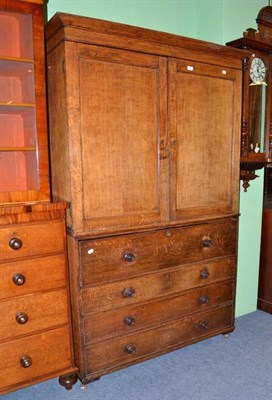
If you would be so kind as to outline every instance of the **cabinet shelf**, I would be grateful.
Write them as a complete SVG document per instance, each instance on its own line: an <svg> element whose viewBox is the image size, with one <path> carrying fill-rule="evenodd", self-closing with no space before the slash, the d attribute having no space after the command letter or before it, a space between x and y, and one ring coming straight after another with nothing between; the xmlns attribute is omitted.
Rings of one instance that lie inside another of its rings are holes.
<svg viewBox="0 0 272 400"><path fill-rule="evenodd" d="M22 75L22 73L27 72L28 67L33 69L34 65L34 60L25 58L17 57L5 57L7 56L1 57L0 55L0 74L3 75L14 75L12 74Z"/></svg>
<svg viewBox="0 0 272 400"><path fill-rule="evenodd" d="M1 55L0 53L0 62L3 61L21 62L24 63L32 63L35 61L31 58L26 58L13 56L9 56Z"/></svg>
<svg viewBox="0 0 272 400"><path fill-rule="evenodd" d="M23 151L36 151L36 147L0 147L0 152L6 152Z"/></svg>
<svg viewBox="0 0 272 400"><path fill-rule="evenodd" d="M8 103L35 103L35 94L34 69L34 65L33 61L28 62L8 59L0 59L0 81L1 91L0 98L1 102Z"/></svg>
<svg viewBox="0 0 272 400"><path fill-rule="evenodd" d="M241 165L241 169L243 170L247 170L251 171L261 169L265 166L267 159L266 161L265 153L247 153L249 154L245 157L241 157L240 163Z"/></svg>
<svg viewBox="0 0 272 400"><path fill-rule="evenodd" d="M240 179L243 180L243 186L245 193L250 185L248 181L256 179L259 176L255 174L255 171L261 169L266 165L267 161L265 154L266 153L257 153L249 152L246 157L241 157L240 164Z"/></svg>
<svg viewBox="0 0 272 400"><path fill-rule="evenodd" d="M11 102L13 101L7 102L1 102L0 100L0 113L11 113L11 114L23 111L30 108L35 108L35 103L29 103Z"/></svg>

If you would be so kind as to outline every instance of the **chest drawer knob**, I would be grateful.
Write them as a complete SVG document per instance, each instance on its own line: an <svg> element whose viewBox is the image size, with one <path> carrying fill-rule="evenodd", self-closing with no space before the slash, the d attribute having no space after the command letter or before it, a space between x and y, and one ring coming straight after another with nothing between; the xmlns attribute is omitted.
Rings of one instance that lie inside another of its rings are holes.
<svg viewBox="0 0 272 400"><path fill-rule="evenodd" d="M206 295L204 295L199 298L201 299L199 299L201 304L207 304L209 301L209 297Z"/></svg>
<svg viewBox="0 0 272 400"><path fill-rule="evenodd" d="M123 255L122 257L124 261L128 262L132 262L135 261L135 257L136 258L134 253L132 252L126 251Z"/></svg>
<svg viewBox="0 0 272 400"><path fill-rule="evenodd" d="M212 246L212 241L209 236L204 236L202 239L202 244L204 248L208 248Z"/></svg>
<svg viewBox="0 0 272 400"><path fill-rule="evenodd" d="M200 278L203 279L208 279L210 275L209 271L207 269L203 269L200 273Z"/></svg>
<svg viewBox="0 0 272 400"><path fill-rule="evenodd" d="M16 314L16 319L17 323L22 325L26 323L28 320L28 315L26 313L20 312Z"/></svg>
<svg viewBox="0 0 272 400"><path fill-rule="evenodd" d="M14 250L18 250L22 247L23 243L21 239L17 238L11 238L9 242L9 246Z"/></svg>
<svg viewBox="0 0 272 400"><path fill-rule="evenodd" d="M20 360L20 363L23 368L29 368L32 364L33 361L32 361L31 357L30 357L27 355L23 356L22 356Z"/></svg>
<svg viewBox="0 0 272 400"><path fill-rule="evenodd" d="M135 293L135 290L132 288L125 288L122 293L123 297L125 297L129 298L134 297Z"/></svg>
<svg viewBox="0 0 272 400"><path fill-rule="evenodd" d="M136 321L134 317L132 316L129 316L125 317L124 321L125 325L129 326L133 326L134 325Z"/></svg>
<svg viewBox="0 0 272 400"><path fill-rule="evenodd" d="M129 345L126 345L124 349L126 353L130 354L134 354L136 352L136 348L135 345L131 344L127 344Z"/></svg>
<svg viewBox="0 0 272 400"><path fill-rule="evenodd" d="M199 322L198 327L200 330L204 330L208 329L208 322L205 320L203 320Z"/></svg>
<svg viewBox="0 0 272 400"><path fill-rule="evenodd" d="M18 286L21 286L25 284L26 280L25 276L22 274L18 273L13 276L13 280L12 278L14 284Z"/></svg>

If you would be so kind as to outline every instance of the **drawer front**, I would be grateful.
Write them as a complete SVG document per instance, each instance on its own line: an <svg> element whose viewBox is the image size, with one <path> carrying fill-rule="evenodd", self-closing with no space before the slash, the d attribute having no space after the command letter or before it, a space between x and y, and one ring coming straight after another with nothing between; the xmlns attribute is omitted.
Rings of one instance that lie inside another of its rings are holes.
<svg viewBox="0 0 272 400"><path fill-rule="evenodd" d="M91 240L87 242L80 242L80 250L82 269L82 285L96 284L126 278L132 276L182 264L186 264L210 259L218 257L230 256L236 254L237 230L237 224L235 220L229 220L224 222L210 223L203 224L191 227L174 228L143 234L124 235L119 237Z"/></svg>
<svg viewBox="0 0 272 400"><path fill-rule="evenodd" d="M226 329L231 328L233 321L233 310L232 306L228 306L210 311L203 312L166 324L155 329L141 332L126 336L120 339L110 340L91 346L86 351L88 373L91 375L96 373L100 373L104 370L124 366L127 364L141 361L141 358L165 351L170 351L172 348L184 345L189 341L199 339L202 337L212 336L213 332L217 333L222 332Z"/></svg>
<svg viewBox="0 0 272 400"><path fill-rule="evenodd" d="M14 298L10 300L0 302L1 320L0 341L10 339L19 336L66 324L68 323L68 314L67 293L66 288L58 291L38 293L38 294Z"/></svg>
<svg viewBox="0 0 272 400"><path fill-rule="evenodd" d="M0 264L0 299L5 299L10 297L19 296L51 289L65 287L66 285L66 261L64 253L60 255L36 258L29 260L24 260L8 263Z"/></svg>
<svg viewBox="0 0 272 400"><path fill-rule="evenodd" d="M67 326L58 329L16 340L0 344L0 368L1 372L0 389L7 388L12 385L23 383L27 383L33 379L59 371L70 369L72 364L70 346L70 340L69 327ZM32 365L23 368L22 364L26 366L28 358L32 360Z"/></svg>
<svg viewBox="0 0 272 400"><path fill-rule="evenodd" d="M84 325L85 343L87 344L134 332L135 331L153 326L159 325L164 322L180 318L191 313L207 309L227 302L232 303L234 282L230 282L210 285L188 292L184 294L157 301L153 301L146 304L139 304L119 308L113 311L111 310L96 314L84 320Z"/></svg>
<svg viewBox="0 0 272 400"><path fill-rule="evenodd" d="M119 282L106 284L99 286L87 288L82 290L82 310L83 314L110 309L149 300L158 297L176 293L196 287L218 282L235 277L235 268L236 262L235 258L228 258L206 263L201 263L194 265L181 267L174 270L165 271Z"/></svg>
<svg viewBox="0 0 272 400"><path fill-rule="evenodd" d="M46 221L46 223L23 225L12 225L7 228L0 228L0 257L1 261L10 260L14 260L26 257L36 256L53 253L63 252L65 244L64 227L63 221Z"/></svg>

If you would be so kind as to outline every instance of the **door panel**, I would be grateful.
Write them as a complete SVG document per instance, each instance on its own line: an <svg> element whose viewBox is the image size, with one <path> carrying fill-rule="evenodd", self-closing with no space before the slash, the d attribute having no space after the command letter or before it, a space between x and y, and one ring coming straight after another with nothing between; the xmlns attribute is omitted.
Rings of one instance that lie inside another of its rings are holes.
<svg viewBox="0 0 272 400"><path fill-rule="evenodd" d="M78 53L79 84L81 119L82 169L82 212L86 227L99 229L153 224L166 220L167 214L165 197L167 164L166 109L167 101L166 60L159 57L91 46L80 45Z"/></svg>
<svg viewBox="0 0 272 400"><path fill-rule="evenodd" d="M238 193L239 173L238 169L240 117L239 94L241 79L240 71L233 70L220 67L171 59L170 64L170 121L171 143L171 219L191 218L208 215L228 214L238 212Z"/></svg>

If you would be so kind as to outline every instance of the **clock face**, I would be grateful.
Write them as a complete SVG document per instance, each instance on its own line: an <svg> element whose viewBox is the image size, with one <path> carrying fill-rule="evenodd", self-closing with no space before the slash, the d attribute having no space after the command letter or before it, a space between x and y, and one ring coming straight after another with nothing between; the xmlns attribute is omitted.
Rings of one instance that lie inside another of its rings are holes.
<svg viewBox="0 0 272 400"><path fill-rule="evenodd" d="M257 57L253 58L250 69L250 77L253 82L257 83L261 83L265 80L266 74L266 67L264 61L260 58Z"/></svg>

